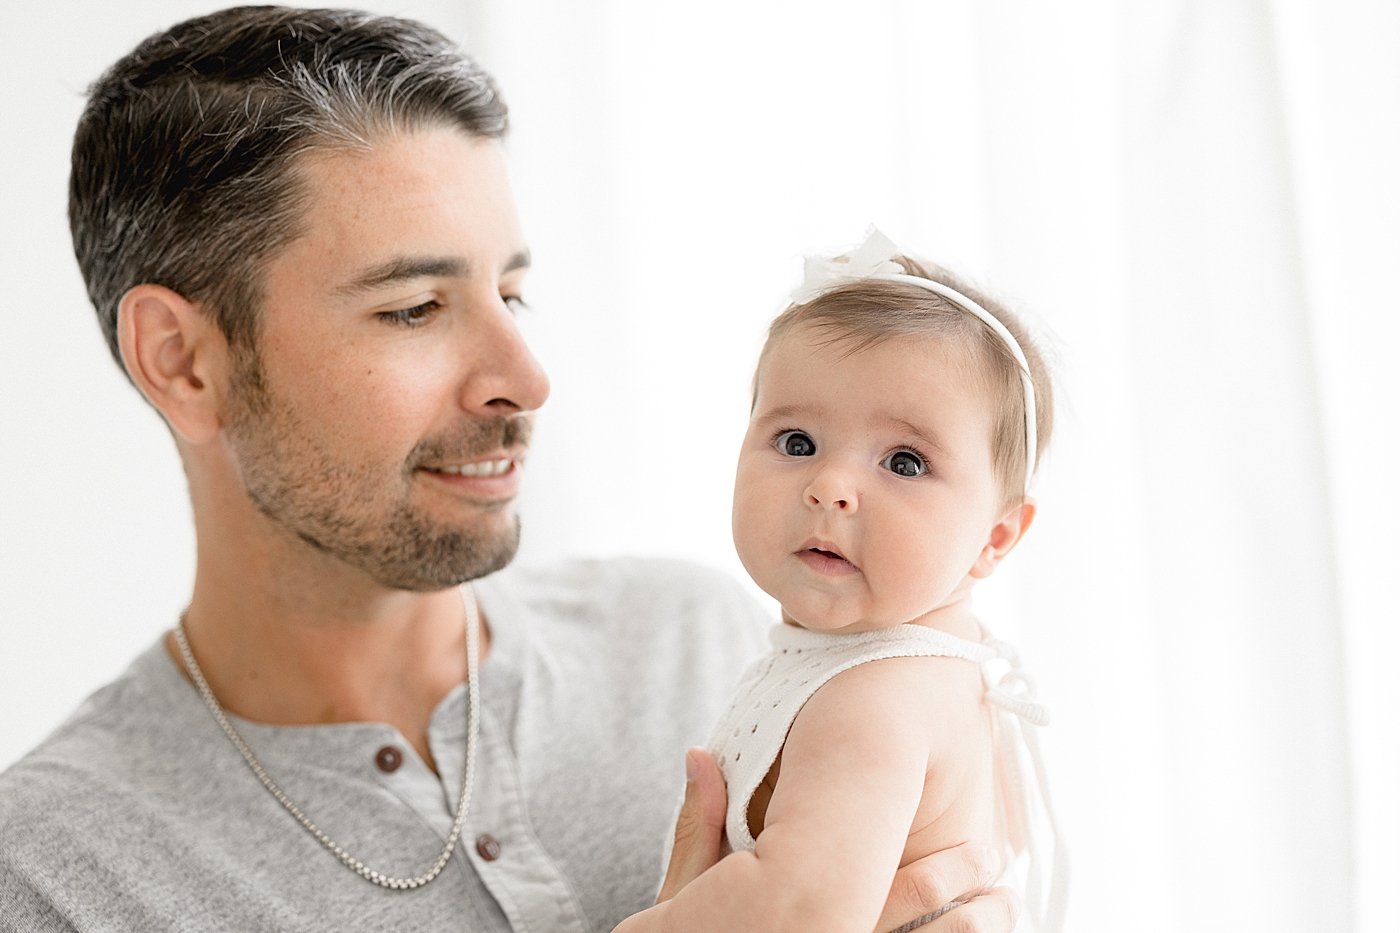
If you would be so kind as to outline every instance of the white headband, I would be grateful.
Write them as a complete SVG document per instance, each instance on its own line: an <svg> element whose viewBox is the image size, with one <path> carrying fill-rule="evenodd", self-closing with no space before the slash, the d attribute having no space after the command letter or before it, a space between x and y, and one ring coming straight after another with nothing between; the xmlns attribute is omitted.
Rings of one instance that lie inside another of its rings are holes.
<svg viewBox="0 0 1400 933"><path fill-rule="evenodd" d="M938 282L906 274L904 268L892 259L899 252L894 242L872 226L865 242L846 258L807 257L804 264L804 281L790 296L794 304L805 303L837 287L861 280L874 279L899 282L920 287L944 297L984 322L1005 344L1018 364L1024 391L1025 435L1027 456L1025 490L1029 490L1035 467L1037 447L1037 419L1034 387L1025 356L1018 342L1002 323L978 304L955 290Z"/></svg>

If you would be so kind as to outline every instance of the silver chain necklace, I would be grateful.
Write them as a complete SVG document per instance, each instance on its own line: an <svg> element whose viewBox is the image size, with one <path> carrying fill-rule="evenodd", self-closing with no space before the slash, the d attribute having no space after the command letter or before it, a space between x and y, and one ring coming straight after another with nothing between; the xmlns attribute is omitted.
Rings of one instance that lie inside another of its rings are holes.
<svg viewBox="0 0 1400 933"><path fill-rule="evenodd" d="M195 660L187 639L182 616L174 633L185 666L210 712L262 784L297 821L344 865L364 879L382 887L395 890L412 890L428 884L441 874L456 848L469 806L473 783L476 743L479 730L479 694L478 673L479 623L474 596L463 586L461 591L466 613L466 627L469 704L466 751L462 783L455 815L446 845L430 869L415 878L394 878L372 869L346 851L319 828L281 789L266 772L250 748L226 716Z"/></svg>

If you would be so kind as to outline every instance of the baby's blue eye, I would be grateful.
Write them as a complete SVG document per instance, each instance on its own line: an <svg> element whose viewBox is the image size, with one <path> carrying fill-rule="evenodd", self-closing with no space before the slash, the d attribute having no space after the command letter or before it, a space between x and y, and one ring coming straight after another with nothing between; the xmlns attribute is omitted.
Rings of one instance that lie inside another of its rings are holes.
<svg viewBox="0 0 1400 933"><path fill-rule="evenodd" d="M928 468L924 460L909 450L898 450L887 456L882 464L885 468L898 475L906 477L916 477L927 472Z"/></svg>
<svg viewBox="0 0 1400 933"><path fill-rule="evenodd" d="M806 457L814 455L816 451L816 446L812 439L804 433L799 431L786 431L776 439L776 447L784 454L797 457Z"/></svg>

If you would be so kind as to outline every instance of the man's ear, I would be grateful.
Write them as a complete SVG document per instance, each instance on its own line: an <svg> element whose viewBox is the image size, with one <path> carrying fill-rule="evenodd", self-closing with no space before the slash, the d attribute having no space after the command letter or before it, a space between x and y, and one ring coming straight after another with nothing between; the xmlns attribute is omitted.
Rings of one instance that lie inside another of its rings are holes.
<svg viewBox="0 0 1400 933"><path fill-rule="evenodd" d="M222 395L229 371L229 350L221 332L208 315L177 293L159 285L142 284L129 289L119 304L117 325L120 350L125 367L138 388L157 409L180 437L197 444L211 441L219 430Z"/></svg>
<svg viewBox="0 0 1400 933"><path fill-rule="evenodd" d="M992 528L988 540L969 573L972 577L980 579L989 577L1003 558L1014 548L1033 522L1037 508L1034 500L1027 496L1018 504L1008 510Z"/></svg>

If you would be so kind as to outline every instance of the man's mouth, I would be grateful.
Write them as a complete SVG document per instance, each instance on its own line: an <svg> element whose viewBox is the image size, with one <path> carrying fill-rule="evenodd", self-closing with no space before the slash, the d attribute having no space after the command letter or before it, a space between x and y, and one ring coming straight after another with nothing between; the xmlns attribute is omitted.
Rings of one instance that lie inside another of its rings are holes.
<svg viewBox="0 0 1400 933"><path fill-rule="evenodd" d="M419 468L423 475L433 477L433 482L474 500L502 503L511 499L518 493L523 473L524 451L513 453L497 449L492 455L464 461L422 464Z"/></svg>
<svg viewBox="0 0 1400 933"><path fill-rule="evenodd" d="M489 477L503 475L514 466L516 461L512 458L483 460L453 465L446 465L435 467L424 467L427 471L457 475L479 477Z"/></svg>
<svg viewBox="0 0 1400 933"><path fill-rule="evenodd" d="M478 488L484 481L502 489L518 481L525 461L533 423L527 414L467 421L420 441L406 457L406 462L412 469L431 474L460 488Z"/></svg>

